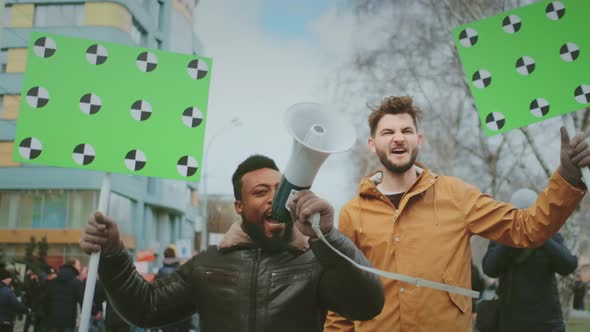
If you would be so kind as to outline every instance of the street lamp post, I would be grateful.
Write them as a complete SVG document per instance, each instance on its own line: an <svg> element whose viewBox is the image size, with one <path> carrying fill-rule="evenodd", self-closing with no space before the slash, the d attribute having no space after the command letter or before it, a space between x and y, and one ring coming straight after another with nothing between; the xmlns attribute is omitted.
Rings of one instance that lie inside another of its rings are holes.
<svg viewBox="0 0 590 332"><path fill-rule="evenodd" d="M208 243L208 206L207 208L208 200L207 185L208 171L205 166L208 159L208 155L211 145L215 139L228 129L232 127L238 127L242 125L241 119L234 117L224 126L218 130L212 135L207 144L205 148L202 169L205 172L202 175L202 189L203 189L201 197L202 197L201 212L201 232L200 251L206 250Z"/></svg>

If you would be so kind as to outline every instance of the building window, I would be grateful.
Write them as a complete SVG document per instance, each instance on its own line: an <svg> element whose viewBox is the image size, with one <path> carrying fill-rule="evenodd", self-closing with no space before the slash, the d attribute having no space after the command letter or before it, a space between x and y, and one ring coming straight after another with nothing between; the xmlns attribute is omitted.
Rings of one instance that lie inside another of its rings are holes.
<svg viewBox="0 0 590 332"><path fill-rule="evenodd" d="M3 20L3 26L5 27L9 27L11 22L12 6L7 5L4 9Z"/></svg>
<svg viewBox="0 0 590 332"><path fill-rule="evenodd" d="M6 72L6 70L8 62L8 50L7 48L3 48L1 49L0 50L0 73L2 73Z"/></svg>
<svg viewBox="0 0 590 332"><path fill-rule="evenodd" d="M165 29L163 29L165 17L163 16L165 15L164 10L164 4L160 1L158 1L157 4L157 11L155 16L157 21L156 24L157 28L158 26L158 31L162 31Z"/></svg>
<svg viewBox="0 0 590 332"><path fill-rule="evenodd" d="M9 210L10 201L10 197L9 192L0 192L0 229L4 228L8 228L10 226L9 223L9 217L10 208Z"/></svg>
<svg viewBox="0 0 590 332"><path fill-rule="evenodd" d="M109 200L108 215L115 220L116 220L120 231L126 234L133 234L132 227L132 221L134 216L133 212L134 202L130 199L121 195L112 192L109 196Z"/></svg>
<svg viewBox="0 0 590 332"><path fill-rule="evenodd" d="M33 197L33 211L32 228L53 229L63 229L66 227L67 215L67 193L63 191L47 191Z"/></svg>
<svg viewBox="0 0 590 332"><path fill-rule="evenodd" d="M187 20L187 18L176 10L171 10L171 18L169 38L169 48L171 51L188 54L191 54L193 47L192 48L193 36L193 30L192 23Z"/></svg>
<svg viewBox="0 0 590 332"><path fill-rule="evenodd" d="M135 44L141 46L145 46L145 33L143 29L141 28L137 22L133 21L131 28L130 35L131 33L131 38Z"/></svg>
<svg viewBox="0 0 590 332"><path fill-rule="evenodd" d="M82 25L84 17L84 4L74 4L68 5L65 4L61 5L35 5L34 26L39 27L65 26Z"/></svg>
<svg viewBox="0 0 590 332"><path fill-rule="evenodd" d="M69 228L74 229L84 228L86 224L88 216L92 214L96 209L95 203L97 202L98 191L83 190L77 190L75 191L70 191L68 205L68 224Z"/></svg>

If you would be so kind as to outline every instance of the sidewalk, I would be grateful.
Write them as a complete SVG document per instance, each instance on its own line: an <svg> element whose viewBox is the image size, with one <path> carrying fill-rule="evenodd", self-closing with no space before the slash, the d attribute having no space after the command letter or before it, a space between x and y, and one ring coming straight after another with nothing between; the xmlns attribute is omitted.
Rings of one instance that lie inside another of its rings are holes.
<svg viewBox="0 0 590 332"><path fill-rule="evenodd" d="M583 320L590 320L590 311L574 310L573 309L570 313L570 319Z"/></svg>

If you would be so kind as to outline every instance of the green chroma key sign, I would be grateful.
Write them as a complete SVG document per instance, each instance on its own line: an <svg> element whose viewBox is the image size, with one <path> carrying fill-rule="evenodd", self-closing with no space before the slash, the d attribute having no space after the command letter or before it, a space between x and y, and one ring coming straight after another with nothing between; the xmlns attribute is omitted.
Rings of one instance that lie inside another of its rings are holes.
<svg viewBox="0 0 590 332"><path fill-rule="evenodd" d="M453 34L469 85L478 110L482 125L487 135L491 136L590 106L590 0L563 0L561 1L542 1L494 16L455 28Z"/></svg>
<svg viewBox="0 0 590 332"><path fill-rule="evenodd" d="M16 161L46 165L196 181L200 178L200 163L202 158L212 60L202 57L127 46L116 44L35 32L31 36L13 156Z"/></svg>

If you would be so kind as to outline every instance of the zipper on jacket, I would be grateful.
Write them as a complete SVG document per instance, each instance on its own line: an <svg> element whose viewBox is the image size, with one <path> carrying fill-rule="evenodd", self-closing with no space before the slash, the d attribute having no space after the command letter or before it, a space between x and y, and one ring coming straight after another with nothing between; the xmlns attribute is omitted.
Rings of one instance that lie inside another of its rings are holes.
<svg viewBox="0 0 590 332"><path fill-rule="evenodd" d="M257 282L259 263L261 256L261 250L259 247L256 251L255 261L254 262L251 275L252 277L251 281L250 300L251 305L250 310L250 326L249 331L256 331L256 304L257 306L256 295Z"/></svg>

